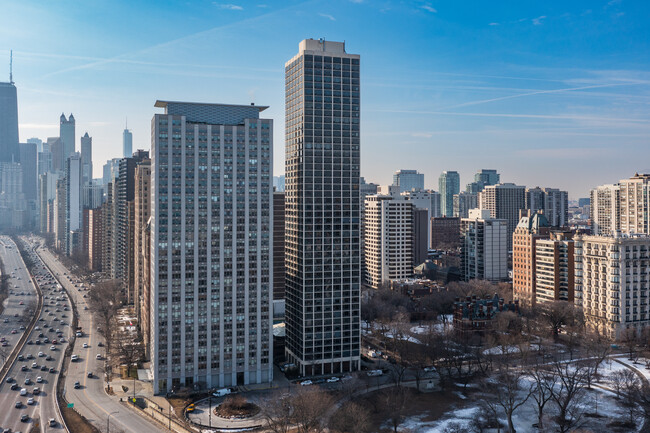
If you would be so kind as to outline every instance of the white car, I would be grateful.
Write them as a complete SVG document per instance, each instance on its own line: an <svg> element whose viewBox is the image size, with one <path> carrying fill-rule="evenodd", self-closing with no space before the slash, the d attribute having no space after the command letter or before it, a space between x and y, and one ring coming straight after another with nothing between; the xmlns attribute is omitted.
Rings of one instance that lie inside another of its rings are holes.
<svg viewBox="0 0 650 433"><path fill-rule="evenodd" d="M42 377L40 376L38 376L36 380L37 383L42 383L43 381Z"/></svg>
<svg viewBox="0 0 650 433"><path fill-rule="evenodd" d="M83 348L88 348L88 344L87 343L83 343Z"/></svg>
<svg viewBox="0 0 650 433"><path fill-rule="evenodd" d="M332 378L328 378L327 381L329 383L334 383L339 382L339 378L337 377L330 377Z"/></svg>
<svg viewBox="0 0 650 433"><path fill-rule="evenodd" d="M309 386L313 384L314 383L310 380L307 380L300 382L300 385L303 386Z"/></svg>
<svg viewBox="0 0 650 433"><path fill-rule="evenodd" d="M20 393L21 396L26 396L27 394L27 390L25 388L21 388Z"/></svg>
<svg viewBox="0 0 650 433"><path fill-rule="evenodd" d="M96 357L97 360L101 360L102 359L102 355L101 354L97 354Z"/></svg>
<svg viewBox="0 0 650 433"><path fill-rule="evenodd" d="M30 398L27 400L27 404L30 405L36 404L35 403L35 402L34 398Z"/></svg>

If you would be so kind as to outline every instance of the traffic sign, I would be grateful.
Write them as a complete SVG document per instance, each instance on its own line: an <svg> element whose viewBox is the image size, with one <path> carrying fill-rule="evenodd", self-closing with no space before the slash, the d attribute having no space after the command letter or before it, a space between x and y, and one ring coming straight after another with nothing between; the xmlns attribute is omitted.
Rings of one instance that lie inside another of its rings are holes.
<svg viewBox="0 0 650 433"><path fill-rule="evenodd" d="M67 408L72 408L74 407L74 403L68 403L67 406Z"/></svg>

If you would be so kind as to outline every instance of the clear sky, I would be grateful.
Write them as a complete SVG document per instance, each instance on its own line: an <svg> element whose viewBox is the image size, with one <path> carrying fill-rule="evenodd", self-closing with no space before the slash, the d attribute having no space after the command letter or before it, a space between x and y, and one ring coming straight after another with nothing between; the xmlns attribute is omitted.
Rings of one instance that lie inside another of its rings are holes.
<svg viewBox="0 0 650 433"><path fill-rule="evenodd" d="M362 174L369 181L387 184L396 169L417 169L425 174L425 185L437 189L437 178L442 170L459 170L463 187L479 168L497 168L505 181L567 189L572 199L583 196L595 185L614 182L650 168L650 2L642 0L459 1L327 0L297 1L239 0L213 1L3 0L0 15L0 58L8 60L10 47L14 49L14 80L18 86L20 138L57 136L60 112L73 113L77 121L77 137L88 131L94 142L95 178L106 159L120 156L122 133L126 117L134 138L133 148L150 148L150 124L156 99L271 105L264 113L275 121L274 175L284 173L284 63L297 53L299 40L312 37L346 41L347 52L361 54L362 82Z"/></svg>

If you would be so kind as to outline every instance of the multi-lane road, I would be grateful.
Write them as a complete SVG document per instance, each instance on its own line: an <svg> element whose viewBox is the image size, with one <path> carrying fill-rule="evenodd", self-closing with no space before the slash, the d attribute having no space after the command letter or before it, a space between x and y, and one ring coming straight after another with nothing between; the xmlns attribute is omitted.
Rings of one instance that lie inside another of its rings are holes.
<svg viewBox="0 0 650 433"><path fill-rule="evenodd" d="M50 430L63 431L62 422L56 406L54 386L63 361L63 355L70 333L69 324L72 314L69 301L54 278L40 263L33 268L33 276L41 291L43 304L39 310L32 313L32 317L25 317L25 312L19 309L30 304L36 310L38 294L16 247L9 238L3 237L0 249L6 272L14 272L15 276L10 280L13 293L9 295L9 304L15 309L7 310L10 322L4 323L4 314L0 325L10 327L9 335L13 336L12 341L17 344L20 333L10 334L15 325L19 331L22 324L28 333L33 314L37 314L38 319L30 333L20 346L16 347L17 354L0 386L0 427L15 432L30 430L37 421L42 425L47 425ZM20 299L16 308L14 298ZM35 262L39 262L36 255L32 255ZM15 322L22 318L24 322Z"/></svg>
<svg viewBox="0 0 650 433"><path fill-rule="evenodd" d="M65 397L68 402L74 404L75 409L101 430L105 430L110 415L111 430L114 426L126 432L143 433L158 433L164 429L160 426L142 417L115 399L107 395L104 389L104 378L101 367L104 365L105 347L98 346L104 341L97 331L97 326L94 322L87 303L87 288L79 281L45 248L37 248L36 251L66 290L70 296L77 309L82 336L76 338L73 354L78 356L78 361L70 362L65 382ZM80 383L75 389L75 382Z"/></svg>

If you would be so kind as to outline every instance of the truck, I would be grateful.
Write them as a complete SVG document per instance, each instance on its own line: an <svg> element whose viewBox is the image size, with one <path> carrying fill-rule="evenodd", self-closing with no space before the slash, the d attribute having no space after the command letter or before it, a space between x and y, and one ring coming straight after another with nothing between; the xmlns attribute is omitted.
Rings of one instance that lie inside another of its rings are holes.
<svg viewBox="0 0 650 433"><path fill-rule="evenodd" d="M215 397L222 397L232 393L231 389L229 388L222 388L224 389L219 389L214 392L213 395Z"/></svg>

